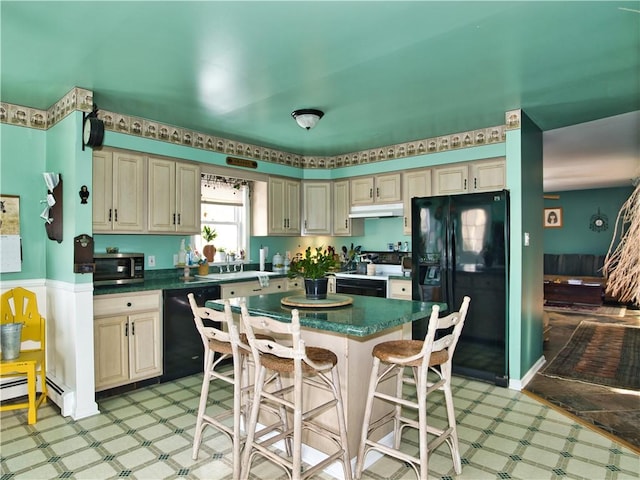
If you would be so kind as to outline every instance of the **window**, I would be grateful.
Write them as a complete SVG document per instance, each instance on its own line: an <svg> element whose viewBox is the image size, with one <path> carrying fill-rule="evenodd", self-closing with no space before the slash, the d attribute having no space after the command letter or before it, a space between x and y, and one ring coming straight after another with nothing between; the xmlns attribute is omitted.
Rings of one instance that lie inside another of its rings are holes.
<svg viewBox="0 0 640 480"><path fill-rule="evenodd" d="M217 236L212 242L218 251L224 250L226 252L239 254L243 251L247 252L249 236L248 227L250 182L244 180L207 174L202 174L201 205L201 228L207 225L216 230ZM201 252L205 242L200 234L194 240L195 248Z"/></svg>

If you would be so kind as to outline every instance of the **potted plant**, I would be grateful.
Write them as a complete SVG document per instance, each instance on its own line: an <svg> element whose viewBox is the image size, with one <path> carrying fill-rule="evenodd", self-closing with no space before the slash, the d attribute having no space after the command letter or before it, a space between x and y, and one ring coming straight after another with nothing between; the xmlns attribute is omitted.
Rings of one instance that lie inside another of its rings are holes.
<svg viewBox="0 0 640 480"><path fill-rule="evenodd" d="M203 252L206 258L209 263L213 262L215 257L216 249L211 243L217 236L216 230L211 228L207 225L205 225L202 230L202 236L206 243L206 244L203 248Z"/></svg>
<svg viewBox="0 0 640 480"><path fill-rule="evenodd" d="M337 267L337 263L332 253L319 247L315 247L315 254L312 254L312 248L308 246L303 257L294 259L291 263L288 275L291 278L300 277L304 278L306 299L315 300L326 299L328 280L326 274Z"/></svg>

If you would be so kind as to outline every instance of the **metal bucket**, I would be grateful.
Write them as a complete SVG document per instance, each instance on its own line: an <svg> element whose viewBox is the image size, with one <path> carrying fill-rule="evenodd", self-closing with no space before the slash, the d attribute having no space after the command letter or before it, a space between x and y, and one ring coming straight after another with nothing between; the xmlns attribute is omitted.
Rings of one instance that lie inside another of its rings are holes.
<svg viewBox="0 0 640 480"><path fill-rule="evenodd" d="M0 338L1 356L2 360L11 360L16 358L19 356L21 345L21 333L23 325L22 323L8 323L0 325Z"/></svg>

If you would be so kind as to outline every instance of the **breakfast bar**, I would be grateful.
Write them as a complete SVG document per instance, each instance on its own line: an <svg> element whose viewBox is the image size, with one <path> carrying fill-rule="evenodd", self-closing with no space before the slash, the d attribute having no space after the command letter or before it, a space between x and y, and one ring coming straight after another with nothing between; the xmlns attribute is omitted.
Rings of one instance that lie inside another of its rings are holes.
<svg viewBox="0 0 640 480"><path fill-rule="evenodd" d="M411 325L413 321L424 319L430 316L433 305L438 304L443 311L447 304L341 294L340 297L347 297L352 301L348 305L328 308L298 308L303 337L307 345L322 347L332 350L337 356L347 428L350 453L352 457L356 456L364 412L365 399L372 362L371 351L376 344L385 341L411 338ZM246 297L229 298L234 314L240 314L240 304L244 301L250 314L270 317L286 322L290 321L292 308L282 304L282 300L305 293L296 291ZM218 310L222 310L224 300L206 301L206 306ZM327 451L320 442L309 446L321 451Z"/></svg>

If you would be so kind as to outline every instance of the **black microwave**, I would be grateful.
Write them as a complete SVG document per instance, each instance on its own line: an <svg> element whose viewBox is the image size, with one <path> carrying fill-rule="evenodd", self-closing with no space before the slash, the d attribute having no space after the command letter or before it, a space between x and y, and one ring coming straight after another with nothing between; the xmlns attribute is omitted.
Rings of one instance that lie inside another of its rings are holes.
<svg viewBox="0 0 640 480"><path fill-rule="evenodd" d="M94 262L95 266L94 273L94 286L107 285L116 285L134 283L139 283L144 281L144 253L107 253L105 254L94 254Z"/></svg>

